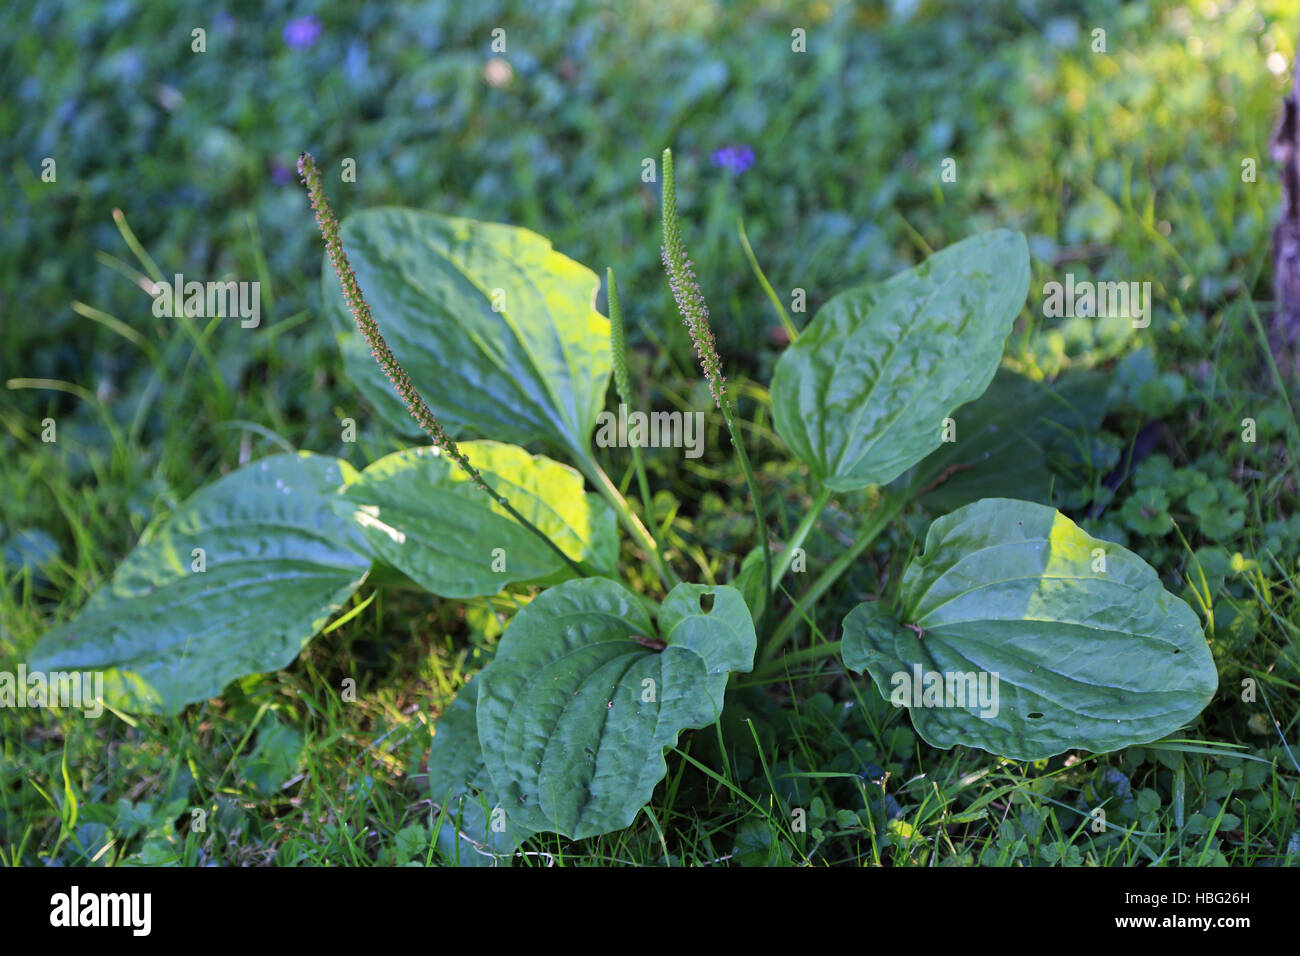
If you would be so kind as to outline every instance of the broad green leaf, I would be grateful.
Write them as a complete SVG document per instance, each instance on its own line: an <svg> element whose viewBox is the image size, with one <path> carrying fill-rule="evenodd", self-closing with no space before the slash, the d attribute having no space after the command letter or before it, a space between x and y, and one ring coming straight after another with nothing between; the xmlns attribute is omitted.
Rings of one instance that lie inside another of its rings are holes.
<svg viewBox="0 0 1300 956"><path fill-rule="evenodd" d="M608 320L593 308L599 281L593 272L553 250L546 238L525 229L398 208L382 208L355 213L344 221L341 235L347 254L387 343L443 424L456 434L468 428L486 437L519 445L540 438L580 458L589 457L590 434L604 402L611 366ZM394 399L386 377L365 348L344 306L336 277L327 261L322 276L324 299L342 335L341 344L348 373L394 428L411 434L415 425Z"/></svg>
<svg viewBox="0 0 1300 956"><path fill-rule="evenodd" d="M518 613L505 632L492 665L482 673L477 718L485 763L510 818L522 826L580 838L625 828L647 802L666 771L662 749L675 743L682 730L707 726L721 713L728 674L751 669L757 638L742 596L732 588L682 584L673 589L658 612L658 629L638 597L607 578L567 582L540 595Z"/></svg>
<svg viewBox="0 0 1300 956"><path fill-rule="evenodd" d="M573 575L558 555L473 483L461 469L434 446L391 454L368 466L337 501L339 510L357 520L376 555L434 594L458 598L496 594L508 584L518 582L544 583ZM605 571L615 567L618 546L615 515L598 496L584 492L582 475L569 467L511 445L482 441L460 443L460 448L491 487L544 533L572 559Z"/></svg>
<svg viewBox="0 0 1300 956"><path fill-rule="evenodd" d="M337 489L356 474L346 462L304 453L269 457L243 467L196 493L176 510L122 564L110 583L95 593L74 620L44 636L32 650L28 668L43 671L103 671L106 703L121 710L175 714L187 704L217 696L233 678L284 668L364 581L371 563L365 542L355 524L336 514L331 504Z"/></svg>
<svg viewBox="0 0 1300 956"><path fill-rule="evenodd" d="M1087 445L1089 434L1097 430L1106 410L1104 376L1091 372L1068 375L1048 386L1001 368L984 394L952 413L956 441L945 442L901 480L917 492L929 489L920 500L931 511L946 512L991 495L1050 503L1053 486L1075 485L1078 475L1053 473L1046 450L1071 444Z"/></svg>
<svg viewBox="0 0 1300 956"><path fill-rule="evenodd" d="M956 243L917 266L882 282L851 289L830 300L778 361L771 388L775 428L794 453L810 467L814 478L836 492L891 482L943 443L943 421L954 409L982 394L999 365L1005 339L1029 289L1028 247L1022 234L999 229Z"/></svg>
<svg viewBox="0 0 1300 956"><path fill-rule="evenodd" d="M492 795L493 785L484 763L478 736L476 713L479 687L482 681L481 674L463 687L438 720L429 755L428 768L433 801L441 808L435 827L437 845L447 858L464 866L493 866L510 865L516 848L533 833L500 811L505 809Z"/></svg>
<svg viewBox="0 0 1300 956"><path fill-rule="evenodd" d="M1158 739L1188 723L1207 705L1217 686L1217 674L1197 617L1185 602L1164 589L1156 572L1137 556L1118 545L1092 538L1051 507L1007 499L982 499L932 523L924 552L906 568L896 613L875 602L858 605L843 621L843 656L848 668L869 672L883 697L910 706L914 726L924 739L943 749L962 743L1016 759L1040 759L1077 747L1100 753ZM938 689L928 699L925 687Z"/></svg>

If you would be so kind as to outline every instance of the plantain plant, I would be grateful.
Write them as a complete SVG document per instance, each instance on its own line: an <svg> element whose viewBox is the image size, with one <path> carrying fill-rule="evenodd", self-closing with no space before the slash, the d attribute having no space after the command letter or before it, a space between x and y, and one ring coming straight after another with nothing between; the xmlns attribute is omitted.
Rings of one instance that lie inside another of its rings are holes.
<svg viewBox="0 0 1300 956"><path fill-rule="evenodd" d="M582 838L630 826L666 773L664 752L683 732L718 720L731 676L756 669L770 675L794 660L840 652L848 669L869 674L882 696L910 709L917 732L935 747L966 745L1028 761L1079 748L1100 752L1155 740L1190 722L1210 701L1218 678L1197 617L1137 555L1087 534L1050 506L1014 498L979 497L936 519L891 598L857 605L841 623L842 641L791 653L790 637L845 572L911 501L932 501L935 479L950 474L952 415L1035 417L1044 411L1030 396L990 388L1030 280L1024 236L1001 229L962 240L888 280L850 289L828 301L779 358L770 388L775 431L810 474L811 506L790 537L774 550L701 292L678 225L672 156L663 156L663 259L668 281L746 479L760 541L730 586L683 583L656 540L652 493L636 443L631 451L646 520L639 518L593 455L591 439L612 375L625 405L633 395L616 284L607 273L608 319L594 309L598 277L528 230L394 207L363 211L338 224L309 155L298 164L326 244L324 298L351 379L388 423L406 433L413 420L433 443L382 457L359 472L339 459L307 453L262 458L203 488L151 531L74 620L45 635L30 655L33 670L102 670L109 707L167 715L215 695L239 676L285 667L366 582L404 581L451 600L510 594L519 605L487 667L466 685L439 720L429 761L444 850L464 863L503 862L535 831ZM874 502L853 541L778 618L774 596L793 589L790 567L833 496ZM620 528L659 580L661 594L638 593L619 577ZM1035 422L1002 432L1022 442L1028 469ZM974 692L991 676L993 696Z"/></svg>

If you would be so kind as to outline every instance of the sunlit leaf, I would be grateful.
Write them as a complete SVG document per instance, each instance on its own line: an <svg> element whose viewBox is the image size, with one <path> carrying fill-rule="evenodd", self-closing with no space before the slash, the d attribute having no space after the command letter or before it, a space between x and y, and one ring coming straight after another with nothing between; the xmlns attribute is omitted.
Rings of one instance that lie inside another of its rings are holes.
<svg viewBox="0 0 1300 956"><path fill-rule="evenodd" d="M775 428L793 452L809 466L815 479L837 492L890 482L942 444L945 417L986 390L997 368L1006 338L1027 294L1029 278L1028 248L1022 234L999 230L968 238L933 255L922 264L885 281L851 289L830 300L778 361L771 388Z"/></svg>
<svg viewBox="0 0 1300 956"><path fill-rule="evenodd" d="M456 434L468 429L487 438L521 445L538 438L580 458L588 456L590 436L604 402L611 366L608 320L594 309L598 279L594 272L553 250L547 239L526 229L399 208L382 208L355 213L342 223L342 240L361 287L390 348L443 424ZM335 274L327 262L322 275L324 299L341 333L342 349L350 380L358 383L393 427L412 434L416 426L393 398L387 378L362 343L346 311Z"/></svg>
<svg viewBox="0 0 1300 956"><path fill-rule="evenodd" d="M523 826L579 838L624 828L632 822L666 772L662 749L675 743L682 730L707 726L721 713L728 675L751 668L757 638L742 596L732 588L683 584L673 589L658 612L658 628L641 600L618 584L603 578L567 582L540 595L516 615L501 641L495 660L482 674L477 718L484 759L509 816Z"/></svg>
<svg viewBox="0 0 1300 956"><path fill-rule="evenodd" d="M491 596L512 582L554 582L573 575L559 555L474 484L458 466L432 446L391 454L371 464L349 485L338 503L340 510L356 518L377 556L432 592L445 597ZM606 571L613 568L617 558L616 517L600 497L584 492L582 476L572 468L511 445L483 441L461 443L460 447L491 487L544 533L572 559Z"/></svg>
<svg viewBox="0 0 1300 956"><path fill-rule="evenodd" d="M122 710L173 714L188 704L215 696L234 678L286 667L362 583L372 563L358 526L337 514L331 504L338 488L356 472L338 459L305 454L272 456L243 467L196 493L170 515L147 541L139 545L118 569L111 582L95 593L74 620L44 636L32 650L29 668L41 671L103 671L106 702Z"/></svg>
<svg viewBox="0 0 1300 956"><path fill-rule="evenodd" d="M923 553L908 565L895 611L878 602L861 604L844 619L842 653L850 669L869 672L882 696L911 707L913 726L932 745L946 749L960 743L1018 759L1041 759L1075 747L1102 752L1156 740L1192 721L1209 702L1217 686L1217 673L1197 617L1185 602L1164 589L1156 572L1136 555L1115 544L1093 538L1051 507L1007 499L982 499L932 523ZM926 685L938 692L927 701Z"/></svg>

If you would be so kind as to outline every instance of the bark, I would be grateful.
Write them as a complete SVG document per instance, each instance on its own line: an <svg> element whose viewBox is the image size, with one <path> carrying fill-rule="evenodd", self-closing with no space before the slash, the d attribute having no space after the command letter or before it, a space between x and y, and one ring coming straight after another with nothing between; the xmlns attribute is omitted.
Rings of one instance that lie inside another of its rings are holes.
<svg viewBox="0 0 1300 956"><path fill-rule="evenodd" d="M1274 307L1270 331L1270 343L1278 366L1283 373L1300 374L1300 114L1300 68L1294 78L1292 93L1283 101L1283 113L1270 144L1271 158L1278 163L1283 187L1283 201L1281 215L1273 233Z"/></svg>

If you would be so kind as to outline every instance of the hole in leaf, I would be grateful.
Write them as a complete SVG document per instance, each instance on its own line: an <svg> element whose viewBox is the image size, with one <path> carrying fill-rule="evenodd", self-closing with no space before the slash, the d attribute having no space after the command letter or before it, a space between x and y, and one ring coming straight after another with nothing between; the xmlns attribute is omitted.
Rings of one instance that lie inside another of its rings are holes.
<svg viewBox="0 0 1300 956"><path fill-rule="evenodd" d="M701 611L706 614L710 613L714 606L715 594L711 592L700 593L699 600Z"/></svg>
<svg viewBox="0 0 1300 956"><path fill-rule="evenodd" d="M1043 713L1039 712L1032 712L1026 715L1030 719L1039 719L1043 717Z"/></svg>

